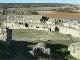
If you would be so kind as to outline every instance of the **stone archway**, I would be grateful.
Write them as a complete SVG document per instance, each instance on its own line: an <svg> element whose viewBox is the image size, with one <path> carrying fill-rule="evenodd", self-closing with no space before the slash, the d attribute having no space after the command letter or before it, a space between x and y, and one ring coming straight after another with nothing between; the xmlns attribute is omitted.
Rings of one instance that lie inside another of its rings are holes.
<svg viewBox="0 0 80 60"><path fill-rule="evenodd" d="M55 32L59 32L59 28L57 27L55 27Z"/></svg>
<svg viewBox="0 0 80 60"><path fill-rule="evenodd" d="M25 25L25 27L28 27L29 26L26 22Z"/></svg>

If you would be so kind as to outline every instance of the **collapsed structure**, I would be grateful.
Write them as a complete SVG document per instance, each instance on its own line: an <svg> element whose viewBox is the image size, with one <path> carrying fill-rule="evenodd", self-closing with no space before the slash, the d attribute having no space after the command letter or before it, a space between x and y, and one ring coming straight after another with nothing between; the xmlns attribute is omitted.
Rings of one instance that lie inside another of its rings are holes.
<svg viewBox="0 0 80 60"><path fill-rule="evenodd" d="M45 54L50 55L50 48L46 48L46 45L43 43L39 43L30 51L29 51L33 56L37 55L41 54L39 55Z"/></svg>
<svg viewBox="0 0 80 60"><path fill-rule="evenodd" d="M34 29L48 31L50 32L57 31L60 33L64 34L68 34L74 37L76 37L80 38L80 24L79 20L67 19L63 19L53 18L49 18L48 16L34 15L6 15L8 16L4 16L6 17L4 22L4 19L3 22L1 24L1 30L0 31L3 32L4 31L5 32L6 31L6 27L10 29Z"/></svg>

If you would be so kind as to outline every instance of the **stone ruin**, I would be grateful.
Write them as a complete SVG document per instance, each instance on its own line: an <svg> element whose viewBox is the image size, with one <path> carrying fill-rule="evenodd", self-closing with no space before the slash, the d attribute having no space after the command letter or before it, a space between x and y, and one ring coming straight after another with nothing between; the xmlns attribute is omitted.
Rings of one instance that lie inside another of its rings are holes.
<svg viewBox="0 0 80 60"><path fill-rule="evenodd" d="M43 43L39 43L30 51L29 51L33 56L37 56L35 55L39 56L37 55L39 54L43 55L41 53L43 52L43 54L51 55L50 54L50 48L46 48L46 45ZM42 52L40 52L40 51L41 51ZM39 51L39 52L38 52L38 51ZM37 53L37 54L36 54L36 53Z"/></svg>
<svg viewBox="0 0 80 60"><path fill-rule="evenodd" d="M76 42L78 43L73 43L68 47L68 51L69 50L71 55L77 59L80 60L80 42Z"/></svg>
<svg viewBox="0 0 80 60"><path fill-rule="evenodd" d="M32 29L43 30L48 31L49 30L51 32L58 30L59 32L60 33L65 34L69 34L73 36L74 37L79 37L80 39L80 23L78 23L78 20L77 23L73 23L71 22L76 22L76 21L67 22L67 19L65 23L65 21L60 23L63 23L60 25L56 25L55 23L55 19L53 18L49 18L45 16L37 16L33 15L29 16L25 15L19 15L11 16L13 15L10 16L8 15L6 20L8 20L2 24L3 26L8 27L10 28L6 28L6 32L7 34L6 39L8 43L8 45L10 45L12 38L12 29L23 29L21 28L26 29ZM80 43L75 43L71 44L68 48L68 50L69 50L71 55L76 58L79 59L80 59ZM32 55L35 55L34 51L37 51L35 50L39 49L45 54L51 55L50 54L50 49L48 48L46 48L45 44L41 43L39 43L32 49L34 50L29 51ZM58 21L57 19L56 21ZM3 30L5 30L4 28Z"/></svg>
<svg viewBox="0 0 80 60"><path fill-rule="evenodd" d="M6 41L7 41L9 47L11 45L12 37L12 29L6 28L6 33L7 33L6 37Z"/></svg>

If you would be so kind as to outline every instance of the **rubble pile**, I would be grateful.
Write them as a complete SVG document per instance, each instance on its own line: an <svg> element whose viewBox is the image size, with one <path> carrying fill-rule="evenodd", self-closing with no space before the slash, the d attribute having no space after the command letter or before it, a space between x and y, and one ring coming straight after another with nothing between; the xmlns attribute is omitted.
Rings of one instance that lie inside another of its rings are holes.
<svg viewBox="0 0 80 60"><path fill-rule="evenodd" d="M30 51L29 51L33 56L37 55L41 54L39 55L45 54L50 55L50 48L46 48L46 45L43 43L39 43Z"/></svg>

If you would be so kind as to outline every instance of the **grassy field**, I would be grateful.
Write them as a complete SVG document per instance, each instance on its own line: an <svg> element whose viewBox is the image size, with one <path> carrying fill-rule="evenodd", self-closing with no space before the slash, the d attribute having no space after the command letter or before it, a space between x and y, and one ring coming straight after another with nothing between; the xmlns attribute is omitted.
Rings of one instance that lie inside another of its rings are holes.
<svg viewBox="0 0 80 60"><path fill-rule="evenodd" d="M80 39L72 38L72 36L64 35L57 32L50 32L37 30L32 30L26 29L28 30L13 30L13 40L19 40L23 41L21 40L26 41L33 41L37 42L40 41L44 41L45 43L45 40L48 44L49 42L55 44L53 43L58 44L63 44L68 45L75 42L79 41Z"/></svg>

